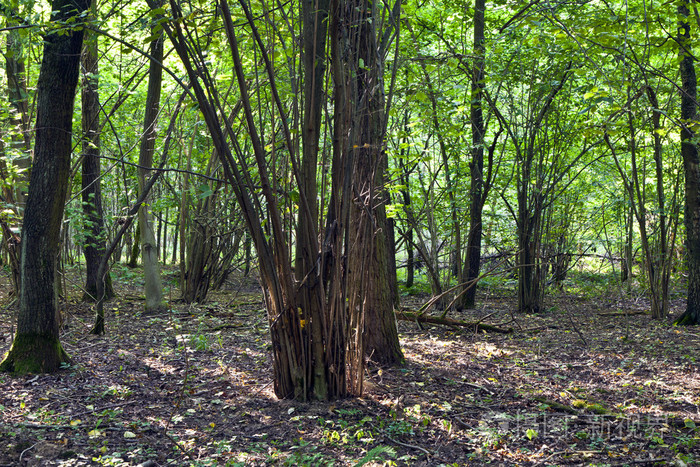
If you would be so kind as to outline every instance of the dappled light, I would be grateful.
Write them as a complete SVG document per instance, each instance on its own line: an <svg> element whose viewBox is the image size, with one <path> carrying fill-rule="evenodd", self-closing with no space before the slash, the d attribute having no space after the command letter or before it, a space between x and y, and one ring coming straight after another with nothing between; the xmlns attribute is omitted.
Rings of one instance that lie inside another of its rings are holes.
<svg viewBox="0 0 700 467"><path fill-rule="evenodd" d="M224 308L208 305L172 304L172 311L156 316L142 316L137 327L132 325L138 313L115 312L107 321L112 331L104 338L84 338L74 329L90 319L88 308L68 303L70 331L62 336L75 361L59 373L14 379L1 374L3 423L13 428L5 437L8 447L0 453L0 463L12 461L27 449L24 460L49 451L74 463L140 463L150 459L160 463L194 463L197 458L213 463L336 463L350 466L365 458L410 463L467 463L612 462L634 451L652 458L670 458L697 452L697 435L691 424L697 417L700 376L693 355L681 349L700 343L698 332L687 328L670 328L638 319L626 330L614 324L620 317L600 316L594 307L565 294L548 300L551 313L516 318L522 334L502 335L401 322L399 328L406 364L395 368L368 366L363 397L326 403L302 403L278 400L272 389L268 340L259 303L248 298L241 305ZM498 310L492 321L505 321L516 301L494 287L482 310L463 312L459 319L472 320ZM563 313L575 320L588 343L585 347L571 324L558 324ZM224 301L230 292L226 291L214 299ZM35 446L39 434L47 445ZM2 324L2 335L7 337L8 325Z"/></svg>
<svg viewBox="0 0 700 467"><path fill-rule="evenodd" d="M593 1L297 0L293 1L13 0L0 5L0 466L374 466L688 466L700 464L700 124L697 72L700 15L691 2Z"/></svg>

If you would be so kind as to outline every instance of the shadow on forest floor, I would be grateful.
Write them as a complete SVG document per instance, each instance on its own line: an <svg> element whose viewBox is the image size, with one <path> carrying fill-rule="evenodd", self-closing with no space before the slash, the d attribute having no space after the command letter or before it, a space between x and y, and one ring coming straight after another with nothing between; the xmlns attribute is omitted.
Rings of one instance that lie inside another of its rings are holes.
<svg viewBox="0 0 700 467"><path fill-rule="evenodd" d="M71 299L65 306L67 325L62 340L74 363L59 374L16 378L0 374L0 466L7 465L363 465L691 465L700 461L700 331L696 328L677 328L654 322L645 314L625 315L618 312L642 312L644 308L629 302L590 300L563 294L548 300L548 311L536 316L516 316L513 335L487 334L399 321L406 364L402 368L380 369L369 365L364 396L326 404L277 401L272 392L268 334L262 300L249 289L215 293L208 304L193 306L174 304L171 312L160 316L141 316L138 284L132 283L107 305L107 336L90 336L91 307ZM490 323L510 321L515 304L512 296L481 297L479 310L449 316L472 321L488 316ZM15 311L7 308L7 278L0 274L0 354L9 348Z"/></svg>

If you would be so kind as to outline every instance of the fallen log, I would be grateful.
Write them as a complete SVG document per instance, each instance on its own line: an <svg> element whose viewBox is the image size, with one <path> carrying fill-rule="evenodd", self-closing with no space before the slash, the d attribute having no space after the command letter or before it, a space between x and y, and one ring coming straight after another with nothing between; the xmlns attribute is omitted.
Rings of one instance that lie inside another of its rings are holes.
<svg viewBox="0 0 700 467"><path fill-rule="evenodd" d="M407 321L422 323L442 325L461 327L471 328L476 331L481 331L508 334L513 332L513 328L502 328L484 323L463 321L441 316L432 316L413 312L401 311L397 311L395 312L397 319Z"/></svg>

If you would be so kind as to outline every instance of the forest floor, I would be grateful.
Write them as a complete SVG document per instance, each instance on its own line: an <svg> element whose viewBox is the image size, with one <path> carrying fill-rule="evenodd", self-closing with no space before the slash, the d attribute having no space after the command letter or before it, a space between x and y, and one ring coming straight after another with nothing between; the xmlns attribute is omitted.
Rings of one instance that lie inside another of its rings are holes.
<svg viewBox="0 0 700 467"><path fill-rule="evenodd" d="M496 324L514 329L512 334L484 333L466 329L398 322L406 361L403 367L381 369L369 363L364 396L327 403L302 403L275 398L272 387L268 332L263 304L255 281L239 281L212 295L210 303L190 306L172 300L171 311L157 316L143 316L139 271L118 270L117 297L107 305L107 335L99 337L88 334L93 318L90 304L79 303L78 279L69 282L62 342L74 361L57 375L0 376L0 466L49 465L421 465L698 465L700 459L700 329L653 322L643 301L617 293L593 297L579 290L559 293L547 299L546 311L536 315L516 315L514 292L496 288L480 295L478 310L448 314L452 318ZM16 311L9 303L7 276L0 271L0 356L10 347ZM421 302L420 297L408 297L404 305L415 310ZM681 312L682 299L673 302L672 313Z"/></svg>

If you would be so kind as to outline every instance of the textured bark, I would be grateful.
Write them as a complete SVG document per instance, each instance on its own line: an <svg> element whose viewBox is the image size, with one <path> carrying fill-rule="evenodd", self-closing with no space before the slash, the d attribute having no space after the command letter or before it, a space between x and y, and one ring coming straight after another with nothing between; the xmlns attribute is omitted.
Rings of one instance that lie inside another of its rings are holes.
<svg viewBox="0 0 700 467"><path fill-rule="evenodd" d="M82 148L83 152L82 171L82 200L85 219L85 242L84 251L86 263L86 276L85 293L82 300L96 301L97 287L99 265L105 252L105 237L101 190L100 137L98 77L98 59L97 36L89 31L84 44L82 55L82 125L83 135ZM106 274L104 292L107 299L114 296L110 275Z"/></svg>
<svg viewBox="0 0 700 467"><path fill-rule="evenodd" d="M160 64L163 58L163 41L162 37L151 43L151 55L153 59L150 65L143 134L140 147L138 175L139 193L143 191L148 172L148 168L152 167L157 129L158 115L160 104L162 77L162 68ZM149 313L157 312L164 308L158 252L149 205L152 198L148 196L139 210L138 215L140 234L142 263L144 272L145 311Z"/></svg>
<svg viewBox="0 0 700 467"><path fill-rule="evenodd" d="M321 276L317 266L320 248L318 239L319 219L317 172L322 110L324 101L323 96L326 68L326 49L329 7L329 0L301 0L303 27L303 65L304 69L303 102L304 109L303 124L300 193L305 194L305 202L298 215L297 230L297 243L295 263L296 278L303 286L298 289L297 297L303 320L310 320L312 337L310 349L313 355L314 395L325 400L329 396L328 379L325 375L326 359L323 344L323 323L326 306L323 299Z"/></svg>
<svg viewBox="0 0 700 467"><path fill-rule="evenodd" d="M4 206L12 209L14 217L21 219L26 199L26 182L28 181L31 156L30 124L28 106L28 95L23 45L18 30L8 30L7 35L7 50L5 54L5 70L7 81L7 96L14 113L10 115L9 122L12 133L8 147L0 146L5 154L0 159L0 177L13 183L2 184L2 195L4 199ZM0 220L3 224L2 229L3 238L2 247L7 250L7 257L11 272L14 292L19 295L19 281L20 271L19 236L12 232L8 223L15 224L16 222L11 216L9 220L4 216ZM8 160L22 172L10 179L7 163ZM16 25L13 21L8 20L8 27Z"/></svg>
<svg viewBox="0 0 700 467"><path fill-rule="evenodd" d="M700 163L697 146L693 141L694 133L690 127L690 123L684 123L681 133L681 152L683 159L685 175L685 213L684 218L686 233L686 243L688 267L688 278L687 307L683 314L676 320L676 324L689 325L695 325L700 324ZM691 48L689 14L688 3L684 0L680 0L678 7L679 20L678 31L679 56L681 81L681 116L682 122L691 122L697 118L697 80Z"/></svg>
<svg viewBox="0 0 700 467"><path fill-rule="evenodd" d="M199 202L196 209L190 219L190 235L187 246L186 265L182 285L182 298L187 303L203 303L206 299L215 272L213 268L219 265L214 256L214 240L215 230L214 226L217 195L216 192ZM209 162L206 173L212 176L212 171L220 162L214 153Z"/></svg>
<svg viewBox="0 0 700 467"><path fill-rule="evenodd" d="M0 366L1 370L19 372L53 372L69 359L59 343L59 319L54 287L59 239L67 190L70 165L72 120L83 35L83 31L67 29L44 36L44 53L37 88L37 116L34 164L30 180L22 234L21 285L17 331L11 350ZM52 22L57 25L78 17L90 7L88 0L55 0L52 5Z"/></svg>
<svg viewBox="0 0 700 467"><path fill-rule="evenodd" d="M366 0L352 0L338 5L334 13L337 17L334 57L334 80L342 83L341 92L336 94L336 111L342 114L336 121L335 131L341 138L341 146L352 172L350 227L347 265L348 285L348 300L351 318L351 328L357 333L354 339L356 352L364 348L364 354L380 364L396 364L403 361L393 309L393 286L390 282L395 275L388 269L396 267L391 261L387 238L389 232L385 209L386 196L384 186L386 159L383 140L385 129L383 75L383 59L378 52L374 6Z"/></svg>
<svg viewBox="0 0 700 467"><path fill-rule="evenodd" d="M15 189L14 197L15 201L21 208L25 203L26 193L24 184L28 181L29 171L31 164L31 125L29 113L29 97L26 79L26 71L22 41L18 30L8 31L7 42L6 64L5 68L8 86L8 99L15 112L11 124L16 128L11 140L11 148L22 155L15 160L18 168L27 171L21 174Z"/></svg>
<svg viewBox="0 0 700 467"><path fill-rule="evenodd" d="M474 11L474 61L471 88L471 104L470 115L472 134L472 142L470 170L470 226L467 241L465 264L465 270L462 276L467 283L458 308L474 309L477 285L471 283L478 278L481 264L482 222L482 214L485 201L484 192L484 142L485 126L483 118L482 101L482 96L485 85L484 81L485 63L484 55L485 9L485 0L476 0Z"/></svg>

